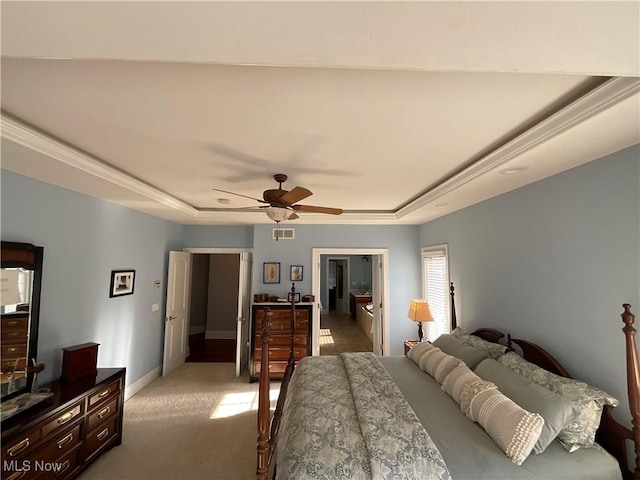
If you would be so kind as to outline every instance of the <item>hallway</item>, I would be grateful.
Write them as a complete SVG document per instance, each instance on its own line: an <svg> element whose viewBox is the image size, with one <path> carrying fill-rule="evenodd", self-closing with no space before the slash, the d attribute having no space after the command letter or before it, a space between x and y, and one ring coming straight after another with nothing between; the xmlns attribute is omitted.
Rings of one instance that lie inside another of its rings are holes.
<svg viewBox="0 0 640 480"><path fill-rule="evenodd" d="M349 313L332 313L321 315L319 344L320 342L320 355L334 355L346 352L357 352L372 351L372 341L351 317Z"/></svg>

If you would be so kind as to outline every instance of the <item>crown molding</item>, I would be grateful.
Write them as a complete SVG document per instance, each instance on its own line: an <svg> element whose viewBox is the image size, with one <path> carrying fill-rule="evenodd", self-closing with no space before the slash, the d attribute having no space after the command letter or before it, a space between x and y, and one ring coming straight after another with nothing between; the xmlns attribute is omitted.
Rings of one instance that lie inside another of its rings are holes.
<svg viewBox="0 0 640 480"><path fill-rule="evenodd" d="M108 165L99 159L79 150L33 128L2 112L0 130L3 138L42 154L50 158L121 187L174 209L192 216L198 215L198 210L192 206L168 194Z"/></svg>
<svg viewBox="0 0 640 480"><path fill-rule="evenodd" d="M399 219L451 192L491 170L531 150L609 108L640 92L640 79L636 78L618 77L609 80L515 138L429 190L414 200L398 209L396 213Z"/></svg>

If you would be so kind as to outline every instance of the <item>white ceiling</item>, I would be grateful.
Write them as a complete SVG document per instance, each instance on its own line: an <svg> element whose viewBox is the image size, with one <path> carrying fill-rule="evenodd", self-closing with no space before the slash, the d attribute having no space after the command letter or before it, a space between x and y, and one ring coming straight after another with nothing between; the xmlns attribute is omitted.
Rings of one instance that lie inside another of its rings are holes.
<svg viewBox="0 0 640 480"><path fill-rule="evenodd" d="M344 208L342 216L301 213L297 223L418 224L640 142L640 4L636 2L18 2L2 2L2 168L185 224L249 224L269 222L263 212L215 210L259 205L254 201L213 191L213 187L255 197L275 185L272 174L288 173L287 189L300 184L315 193L300 203ZM527 168L516 176L498 173L513 166Z"/></svg>

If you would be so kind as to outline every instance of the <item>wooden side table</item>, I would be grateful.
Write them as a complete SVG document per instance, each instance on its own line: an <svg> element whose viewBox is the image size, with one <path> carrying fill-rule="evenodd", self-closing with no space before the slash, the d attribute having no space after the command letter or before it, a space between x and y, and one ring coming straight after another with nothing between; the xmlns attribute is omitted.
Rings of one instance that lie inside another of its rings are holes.
<svg viewBox="0 0 640 480"><path fill-rule="evenodd" d="M410 349L414 346L420 342L417 340L405 340L404 343L404 354L406 355Z"/></svg>

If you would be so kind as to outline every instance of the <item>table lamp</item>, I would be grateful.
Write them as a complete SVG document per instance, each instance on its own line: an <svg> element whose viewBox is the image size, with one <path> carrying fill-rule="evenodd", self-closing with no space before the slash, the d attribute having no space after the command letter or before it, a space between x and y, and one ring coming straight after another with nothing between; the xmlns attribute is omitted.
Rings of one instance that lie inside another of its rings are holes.
<svg viewBox="0 0 640 480"><path fill-rule="evenodd" d="M418 337L420 342L422 342L423 338L422 322L434 321L430 311L428 303L424 300L420 299L415 299L411 301L408 313L408 318L413 321L418 323Z"/></svg>

